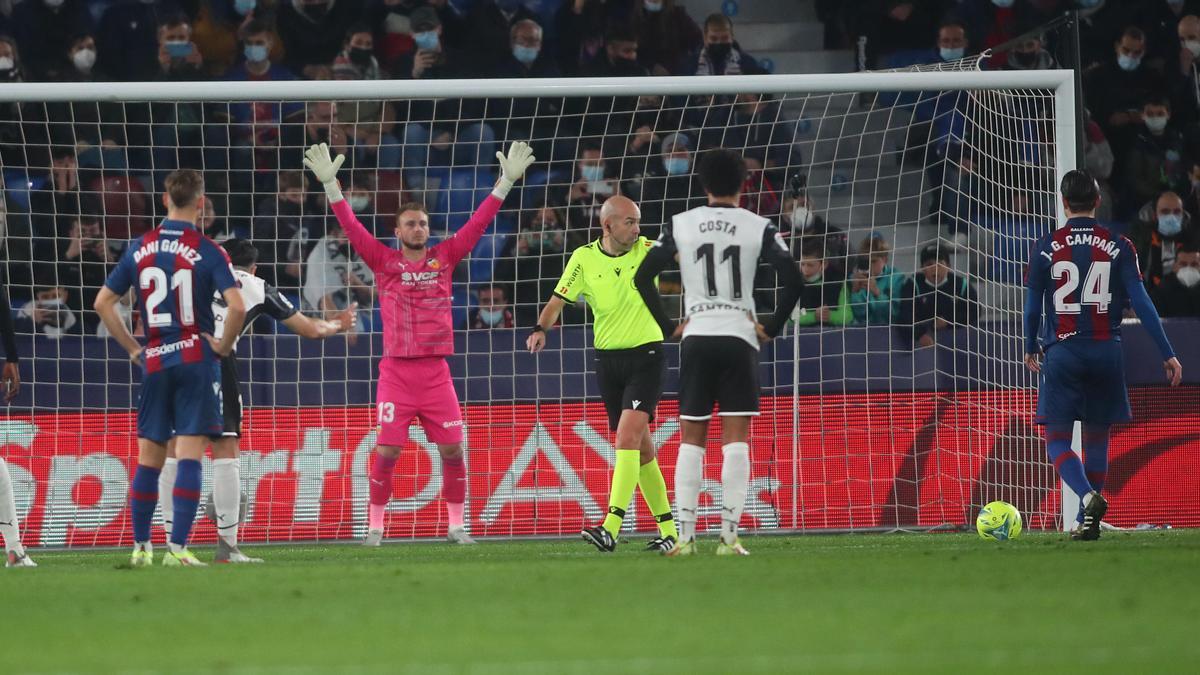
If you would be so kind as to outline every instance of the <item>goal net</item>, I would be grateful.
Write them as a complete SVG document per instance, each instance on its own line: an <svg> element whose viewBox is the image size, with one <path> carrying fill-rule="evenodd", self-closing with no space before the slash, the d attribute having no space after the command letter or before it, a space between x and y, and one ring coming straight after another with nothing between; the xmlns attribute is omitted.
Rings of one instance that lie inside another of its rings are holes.
<svg viewBox="0 0 1200 675"><path fill-rule="evenodd" d="M901 72L846 75L531 81L213 83L69 85L15 84L3 86L4 272L18 328L24 385L0 427L28 543L55 546L114 545L129 540L127 494L136 456L134 433L138 373L99 328L90 301L126 244L162 218L161 180L179 166L203 170L209 198L200 224L213 239L250 238L259 250L258 272L310 315L357 301L361 307L355 334L312 343L263 318L239 346L246 412L241 462L247 508L241 536L248 541L347 539L365 532L368 462L375 438L374 385L383 342L370 271L351 253L301 160L304 146L322 141L348 156L341 180L351 206L374 234L390 242L396 211L409 200L427 204L436 236L461 227L496 179L495 153L512 140L530 140L538 160L454 278L455 355L449 361L464 408L469 468L468 523L475 536L569 535L603 516L614 452L593 374L590 317L584 306L569 307L541 355L527 354L524 340L573 248L599 236L599 204L612 193L631 196L642 208L642 233L653 238L666 218L705 201L693 171L699 153L717 145L741 149L751 166L742 205L775 221L811 278L804 305L783 335L762 349L763 413L753 422L751 491L743 525L758 530L957 528L971 523L980 505L997 498L1015 503L1034 529L1059 525L1058 486L1032 421L1033 378L1020 369L1020 273L1032 239L1056 223L1055 184L1074 159L1073 94L1069 72L977 72L965 65L955 72ZM438 453L416 424L397 470L388 537L434 537L445 530ZM652 429L669 484L679 440L676 399L677 347L670 345L668 388ZM701 529L717 526L720 497L718 432L714 425L703 487ZM764 269L754 293L761 313L773 310L775 278ZM654 520L635 498L626 528L651 532ZM661 290L678 315L679 278L664 274ZM201 519L194 538L213 541L214 527Z"/></svg>

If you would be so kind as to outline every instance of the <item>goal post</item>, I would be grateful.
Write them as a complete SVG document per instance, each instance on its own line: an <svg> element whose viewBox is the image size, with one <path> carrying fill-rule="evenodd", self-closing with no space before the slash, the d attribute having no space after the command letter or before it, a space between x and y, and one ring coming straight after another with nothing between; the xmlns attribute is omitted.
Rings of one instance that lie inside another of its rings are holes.
<svg viewBox="0 0 1200 675"><path fill-rule="evenodd" d="M306 312L320 312L312 297L370 305L370 278L356 288L345 273L365 274L348 255L317 189L292 186L305 145L325 139L350 156L340 180L377 236L387 239L399 204L417 197L429 206L435 237L459 227L496 178L494 152L512 140L531 140L540 160L508 198L496 222L455 277L456 354L449 361L464 408L469 468L468 522L473 533L488 536L565 536L603 515L614 452L592 372L590 314L574 307L539 356L525 353L528 319L549 296L571 247L598 237L597 205L610 193L628 194L641 204L648 235L673 213L701 202L692 168L700 152L720 144L740 149L754 161L743 204L780 225L799 258L808 230L792 222L794 205L831 226L820 237L827 284L844 284L848 325L800 320L763 351L763 413L752 426L752 489L743 525L758 530L865 530L964 527L982 504L1001 497L1018 504L1033 528L1061 527L1068 508L1032 423L1033 377L1020 367L1020 275L1032 239L1063 221L1056 184L1076 163L1075 91L1072 71L981 71L966 65L957 70L810 75L511 80L86 83L16 83L0 87L10 131L20 132L22 152L2 153L7 220L4 267L18 320L25 386L5 424L9 462L29 543L56 546L113 545L129 539L126 494L136 455L132 441L138 373L97 331L81 300L129 239L158 220L161 178L180 165L203 170L214 202L206 234L249 236L260 248L260 269ZM239 348L247 410L242 464L248 503L243 536L248 542L348 539L364 533L368 457L375 438L373 392L382 343L377 313L363 309L356 338L310 343L260 321ZM925 346L899 316L902 288L931 246L976 294L965 325L942 330ZM389 537L436 537L445 526L436 449L416 426L398 467L388 524ZM651 432L670 485L678 439L676 392L677 348L668 346L669 384ZM873 318L873 287L885 282L870 267L876 239L886 241L892 322ZM710 441L700 528L717 523L719 455ZM636 497L626 528L650 532L654 523ZM761 311L773 302L773 281L761 274ZM216 530L200 522L196 538L211 542ZM480 306L495 285L504 297Z"/></svg>

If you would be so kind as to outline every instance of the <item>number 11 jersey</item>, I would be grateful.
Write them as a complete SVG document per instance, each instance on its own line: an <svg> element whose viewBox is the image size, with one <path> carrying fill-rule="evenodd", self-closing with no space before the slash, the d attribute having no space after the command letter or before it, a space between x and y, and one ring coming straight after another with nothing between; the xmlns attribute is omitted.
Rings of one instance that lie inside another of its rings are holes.
<svg viewBox="0 0 1200 675"><path fill-rule="evenodd" d="M664 226L657 245L677 254L684 292L684 314L687 320L683 335L731 336L741 338L757 349L759 345L755 330L755 307L753 295L753 283L760 256L783 255L792 264L788 249L769 220L742 208L719 206L703 206L675 215L670 223Z"/></svg>
<svg viewBox="0 0 1200 675"><path fill-rule="evenodd" d="M1066 225L1040 238L1034 245L1026 274L1026 287L1034 299L1039 299L1044 317L1039 335L1026 330L1026 353L1035 353L1066 339L1098 340L1119 340L1123 311L1130 304L1131 288L1143 284L1135 248L1128 238L1114 233L1087 216L1068 219Z"/></svg>

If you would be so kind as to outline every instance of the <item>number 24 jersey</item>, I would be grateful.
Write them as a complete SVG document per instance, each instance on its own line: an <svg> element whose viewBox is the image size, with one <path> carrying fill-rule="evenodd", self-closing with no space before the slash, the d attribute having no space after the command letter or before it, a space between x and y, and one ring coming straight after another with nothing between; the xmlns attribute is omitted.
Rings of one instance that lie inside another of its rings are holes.
<svg viewBox="0 0 1200 675"><path fill-rule="evenodd" d="M1134 246L1126 237L1113 233L1090 218L1078 217L1069 220L1066 225L1042 237L1035 243L1026 273L1026 287L1035 299L1039 299L1044 317L1039 337L1041 350L1066 339L1110 340L1119 338L1123 311L1129 304L1131 289L1143 283ZM1026 335L1026 351L1033 354L1038 349L1034 336Z"/></svg>

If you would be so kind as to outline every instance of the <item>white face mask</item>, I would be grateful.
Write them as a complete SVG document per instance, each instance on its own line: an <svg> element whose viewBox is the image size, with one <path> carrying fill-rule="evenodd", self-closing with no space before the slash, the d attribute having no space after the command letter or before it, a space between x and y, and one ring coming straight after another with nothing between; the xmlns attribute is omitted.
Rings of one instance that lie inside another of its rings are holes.
<svg viewBox="0 0 1200 675"><path fill-rule="evenodd" d="M78 70L82 72L90 72L96 61L96 51L91 49L81 49L72 54L72 59L73 63Z"/></svg>
<svg viewBox="0 0 1200 675"><path fill-rule="evenodd" d="M1146 126L1152 133L1160 133L1164 131L1167 125L1169 118L1168 116L1147 116L1143 118Z"/></svg>
<svg viewBox="0 0 1200 675"><path fill-rule="evenodd" d="M479 309L479 316L483 322L491 326L499 325L504 319L504 309Z"/></svg>
<svg viewBox="0 0 1200 675"><path fill-rule="evenodd" d="M1181 268L1176 274L1176 277L1183 286L1189 288L1195 287L1200 281L1200 269L1189 266Z"/></svg>
<svg viewBox="0 0 1200 675"><path fill-rule="evenodd" d="M366 210L369 205L370 199L369 195L352 195L346 198L352 210L357 213Z"/></svg>
<svg viewBox="0 0 1200 675"><path fill-rule="evenodd" d="M1185 48L1186 48L1192 53L1193 57L1200 57L1200 40L1188 40L1183 43Z"/></svg>
<svg viewBox="0 0 1200 675"><path fill-rule="evenodd" d="M12 70L15 66L14 60L10 57L5 56L0 58L0 70Z"/></svg>
<svg viewBox="0 0 1200 675"><path fill-rule="evenodd" d="M811 211L805 206L798 206L793 208L791 216L791 222L794 230L801 230L808 229L811 225Z"/></svg>

